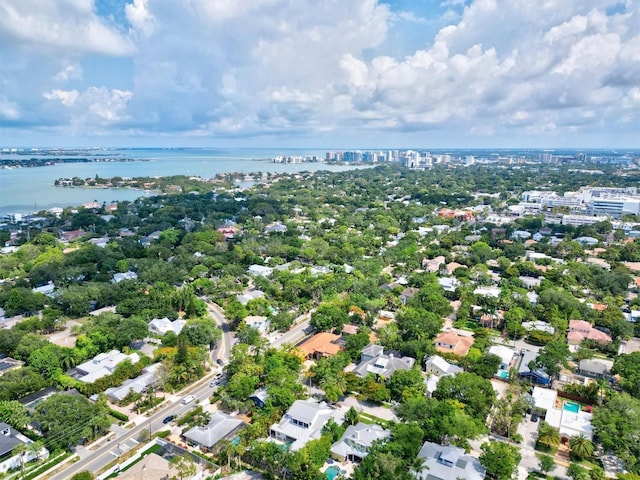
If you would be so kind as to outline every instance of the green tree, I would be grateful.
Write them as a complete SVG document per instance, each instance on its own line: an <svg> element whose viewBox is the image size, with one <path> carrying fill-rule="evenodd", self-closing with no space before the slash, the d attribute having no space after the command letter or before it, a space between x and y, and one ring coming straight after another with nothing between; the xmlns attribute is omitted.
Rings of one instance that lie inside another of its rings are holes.
<svg viewBox="0 0 640 480"><path fill-rule="evenodd" d="M492 441L481 445L482 452L479 458L480 462L485 468L489 477L499 480L507 480L512 479L517 472L517 468L521 460L521 456L517 448L504 442L498 441Z"/></svg>
<svg viewBox="0 0 640 480"><path fill-rule="evenodd" d="M594 446L592 442L583 435L576 435L578 436L573 436L569 439L569 443L571 454L580 459L586 459L590 458L594 450Z"/></svg>
<svg viewBox="0 0 640 480"><path fill-rule="evenodd" d="M558 445L561 441L561 437L559 431L546 422L542 421L540 424L537 441L545 446L550 447Z"/></svg>
<svg viewBox="0 0 640 480"><path fill-rule="evenodd" d="M472 373L463 372L455 376L446 376L441 378L435 391L433 397L440 400L456 400L464 404L466 412L470 415L481 419L485 419L494 402L496 395L490 381Z"/></svg>
<svg viewBox="0 0 640 480"><path fill-rule="evenodd" d="M175 471L179 479L189 478L196 474L196 467L195 463L189 454L183 454L185 455L177 456L173 457L169 462L171 469Z"/></svg>
<svg viewBox="0 0 640 480"><path fill-rule="evenodd" d="M92 404L83 397L61 394L54 394L39 403L35 408L33 419L39 424L48 446L52 449L61 448L70 448L85 440L90 440L103 433L108 429L110 422L106 410L106 406L98 402Z"/></svg>
<svg viewBox="0 0 640 480"><path fill-rule="evenodd" d="M539 455L539 467L540 471L546 475L548 473L555 469L555 463L552 457L548 455Z"/></svg>

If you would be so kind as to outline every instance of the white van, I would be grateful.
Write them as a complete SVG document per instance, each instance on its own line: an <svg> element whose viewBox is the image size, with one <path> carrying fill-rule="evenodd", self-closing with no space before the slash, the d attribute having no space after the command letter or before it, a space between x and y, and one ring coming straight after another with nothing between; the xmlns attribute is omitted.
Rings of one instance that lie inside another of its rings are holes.
<svg viewBox="0 0 640 480"><path fill-rule="evenodd" d="M182 404L186 405L192 402L196 399L195 395L193 395L192 394L184 397L182 401Z"/></svg>

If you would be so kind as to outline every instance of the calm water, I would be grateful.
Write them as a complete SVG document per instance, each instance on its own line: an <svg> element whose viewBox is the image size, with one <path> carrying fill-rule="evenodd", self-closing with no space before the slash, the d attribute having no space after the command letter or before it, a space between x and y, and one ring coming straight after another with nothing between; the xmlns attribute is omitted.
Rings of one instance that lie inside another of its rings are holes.
<svg viewBox="0 0 640 480"><path fill-rule="evenodd" d="M74 206L90 201L107 202L118 200L133 200L146 194L142 191L126 189L92 189L55 187L54 182L57 178L77 176L83 178L99 176L103 178L117 176L128 177L181 175L191 175L211 178L220 173L227 172L285 172L316 171L320 170L341 171L355 168L350 166L333 166L322 163L280 164L257 160L283 155L315 155L324 158L324 151L308 151L288 149L250 149L228 150L202 149L123 149L103 151L99 153L127 158L143 159L148 161L63 164L45 167L14 169L0 169L0 215L11 213L30 213L47 208Z"/></svg>

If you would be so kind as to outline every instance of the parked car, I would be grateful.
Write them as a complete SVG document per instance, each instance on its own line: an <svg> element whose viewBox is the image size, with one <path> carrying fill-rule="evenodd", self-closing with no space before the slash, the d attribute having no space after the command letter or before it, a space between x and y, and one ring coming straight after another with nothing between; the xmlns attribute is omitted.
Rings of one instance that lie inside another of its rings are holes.
<svg viewBox="0 0 640 480"><path fill-rule="evenodd" d="M195 395L193 395L192 394L184 397L182 401L182 404L186 405L192 402L196 399Z"/></svg>
<svg viewBox="0 0 640 480"><path fill-rule="evenodd" d="M533 422L537 422L539 417L538 414L535 413L531 415L531 421Z"/></svg>
<svg viewBox="0 0 640 480"><path fill-rule="evenodd" d="M165 417L162 421L163 424L167 424L173 421L175 417L172 415L168 415L170 416Z"/></svg>

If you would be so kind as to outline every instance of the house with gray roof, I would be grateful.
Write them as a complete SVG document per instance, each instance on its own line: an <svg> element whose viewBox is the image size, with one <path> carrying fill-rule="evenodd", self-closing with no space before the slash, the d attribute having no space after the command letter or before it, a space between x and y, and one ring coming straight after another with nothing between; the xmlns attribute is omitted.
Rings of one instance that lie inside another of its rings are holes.
<svg viewBox="0 0 640 480"><path fill-rule="evenodd" d="M533 365L537 361L538 355L536 352L522 350L520 357L520 362L518 368L518 374L519 378L528 380L535 384L546 385L550 384L551 380L548 374L543 370L538 368ZM534 366L533 370L529 365Z"/></svg>
<svg viewBox="0 0 640 480"><path fill-rule="evenodd" d="M366 378L370 373L378 377L390 378L393 373L398 370L409 370L414 366L415 362L414 358L391 353L385 354L381 346L373 346L378 348L373 349L371 345L362 350L361 360L354 370L355 375L361 378Z"/></svg>
<svg viewBox="0 0 640 480"><path fill-rule="evenodd" d="M96 357L75 367L72 376L78 380L85 383L91 383L100 378L104 377L113 373L118 365L128 359L133 364L137 363L140 359L140 354L134 353L127 355L117 350L113 350L109 352L98 354Z"/></svg>
<svg viewBox="0 0 640 480"><path fill-rule="evenodd" d="M331 456L339 461L349 461L359 463L367 456L374 441L386 439L392 433L376 424L366 424L361 422L356 425L352 425L347 428L340 440L334 443L331 448Z"/></svg>
<svg viewBox="0 0 640 480"><path fill-rule="evenodd" d="M331 417L338 424L343 423L345 411L340 408L335 408L330 406L325 402L319 403L312 398L305 400L296 400L282 418L279 423L272 425L270 429L270 438L284 443L288 445L291 451L298 451L307 444L310 440L319 439L322 434L322 429Z"/></svg>
<svg viewBox="0 0 640 480"><path fill-rule="evenodd" d="M128 272L121 273L117 273L113 275L112 283L120 283L121 281L128 280L134 280L138 278L137 274L135 272L131 271L126 271Z"/></svg>
<svg viewBox="0 0 640 480"><path fill-rule="evenodd" d="M595 358L592 359L584 359L580 361L576 369L576 373L589 377L596 378L611 378L611 371L614 362L610 360Z"/></svg>
<svg viewBox="0 0 640 480"><path fill-rule="evenodd" d="M416 478L420 480L453 480L458 478L468 480L483 480L487 472L478 459L465 453L464 449L454 446L444 446L430 442L425 442L418 454L418 457L424 460L422 470L416 473Z"/></svg>
<svg viewBox="0 0 640 480"><path fill-rule="evenodd" d="M431 374L438 376L453 376L463 371L463 368L459 367L459 366L448 363L444 358L437 355L432 355L426 359L425 364L425 369L426 373Z"/></svg>
<svg viewBox="0 0 640 480"><path fill-rule="evenodd" d="M13 449L18 445L23 444L28 445L32 443L31 440L6 423L0 421L0 473L4 473L10 470L19 469L22 461L29 462L37 457L31 452L26 452L22 460L19 455L13 455ZM48 450L43 447L39 453L38 451L38 456L45 459L49 454Z"/></svg>
<svg viewBox="0 0 640 480"><path fill-rule="evenodd" d="M244 426L244 422L239 419L221 412L216 412L211 415L208 425L204 426L197 426L192 428L182 435L190 445L198 447L206 451L210 451L222 440L231 438Z"/></svg>
<svg viewBox="0 0 640 480"><path fill-rule="evenodd" d="M155 385L158 379L157 373L160 367L161 363L156 363L144 368L142 372L138 377L124 381L120 386L106 389L105 392L109 399L115 403L121 402L130 392L141 393L146 392L151 387Z"/></svg>

